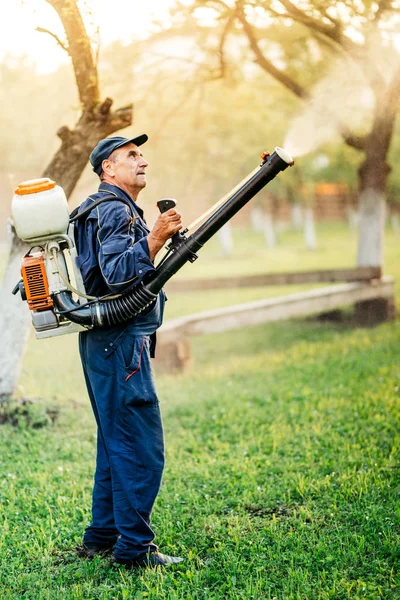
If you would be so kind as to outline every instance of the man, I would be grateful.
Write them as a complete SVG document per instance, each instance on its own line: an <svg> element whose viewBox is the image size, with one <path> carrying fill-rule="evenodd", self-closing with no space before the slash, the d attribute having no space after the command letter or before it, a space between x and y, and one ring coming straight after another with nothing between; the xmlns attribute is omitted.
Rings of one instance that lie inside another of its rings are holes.
<svg viewBox="0 0 400 600"><path fill-rule="evenodd" d="M179 563L182 559L161 554L153 542L154 534L150 526L151 513L160 486L164 464L164 447L161 417L150 364L150 338L161 324L165 298L162 291L154 304L132 320L115 327L94 329L80 334L79 345L85 380L98 428L97 443L97 458L92 501L92 521L85 531L82 550L88 556L113 552L113 561L131 567L146 565L161 566ZM101 140L91 153L90 159L93 169L100 177L100 188L81 205L79 212L102 197L116 197L98 204L85 219L78 222L76 238L79 257L78 261L87 293L97 297L118 294L140 282L146 274L154 270L154 259L167 240L182 227L180 215L173 208L159 215L152 230L148 229L137 201L139 193L146 185L146 169L148 165L140 149L147 140L147 134L133 138L113 137Z"/></svg>

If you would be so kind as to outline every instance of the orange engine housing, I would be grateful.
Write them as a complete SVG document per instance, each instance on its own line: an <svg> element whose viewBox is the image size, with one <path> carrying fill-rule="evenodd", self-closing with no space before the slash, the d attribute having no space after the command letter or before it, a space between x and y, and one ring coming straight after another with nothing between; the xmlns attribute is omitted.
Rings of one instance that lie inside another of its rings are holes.
<svg viewBox="0 0 400 600"><path fill-rule="evenodd" d="M53 302L50 296L48 282L45 267L44 258L42 254L37 253L23 257L22 262L21 272L25 288L28 303L30 310L39 312L53 307Z"/></svg>

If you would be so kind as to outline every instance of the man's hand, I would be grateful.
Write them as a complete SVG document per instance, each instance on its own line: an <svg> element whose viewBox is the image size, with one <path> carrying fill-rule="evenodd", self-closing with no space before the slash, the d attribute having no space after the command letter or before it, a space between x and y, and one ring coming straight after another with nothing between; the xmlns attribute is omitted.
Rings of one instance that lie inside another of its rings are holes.
<svg viewBox="0 0 400 600"><path fill-rule="evenodd" d="M182 228L182 223L181 216L174 208L160 214L157 219L152 230L147 237L148 246L149 246L150 259L154 261L156 255L166 242L171 237Z"/></svg>

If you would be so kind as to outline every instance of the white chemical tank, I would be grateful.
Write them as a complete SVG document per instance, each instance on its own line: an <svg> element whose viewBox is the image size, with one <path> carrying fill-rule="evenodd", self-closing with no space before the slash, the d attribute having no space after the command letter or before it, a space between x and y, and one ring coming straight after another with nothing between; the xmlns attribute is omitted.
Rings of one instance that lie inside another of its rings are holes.
<svg viewBox="0 0 400 600"><path fill-rule="evenodd" d="M65 194L62 188L49 178L42 178L25 181L19 184L15 191L12 201L11 207L13 220L17 235L21 240L29 242L30 240L44 238L55 234L66 233L69 222L69 214L67 202Z"/></svg>

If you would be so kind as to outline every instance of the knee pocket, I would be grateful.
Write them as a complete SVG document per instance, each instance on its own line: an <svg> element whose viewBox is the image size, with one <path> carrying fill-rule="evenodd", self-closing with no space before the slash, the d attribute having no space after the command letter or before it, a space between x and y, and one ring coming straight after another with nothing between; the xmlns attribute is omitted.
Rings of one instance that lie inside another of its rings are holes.
<svg viewBox="0 0 400 600"><path fill-rule="evenodd" d="M133 463L151 471L158 472L162 472L164 464L164 440L162 423L160 411L158 403L150 403L149 402L140 404L134 403L127 404L124 408L120 410L118 422L118 427L120 434L113 450L120 458L126 460L129 464Z"/></svg>
<svg viewBox="0 0 400 600"><path fill-rule="evenodd" d="M132 405L144 405L158 402L153 376L149 348L149 338L146 336L131 336L127 335L121 342L116 351L118 362L118 370L119 384L122 389L122 393L124 400L123 405L127 406Z"/></svg>

